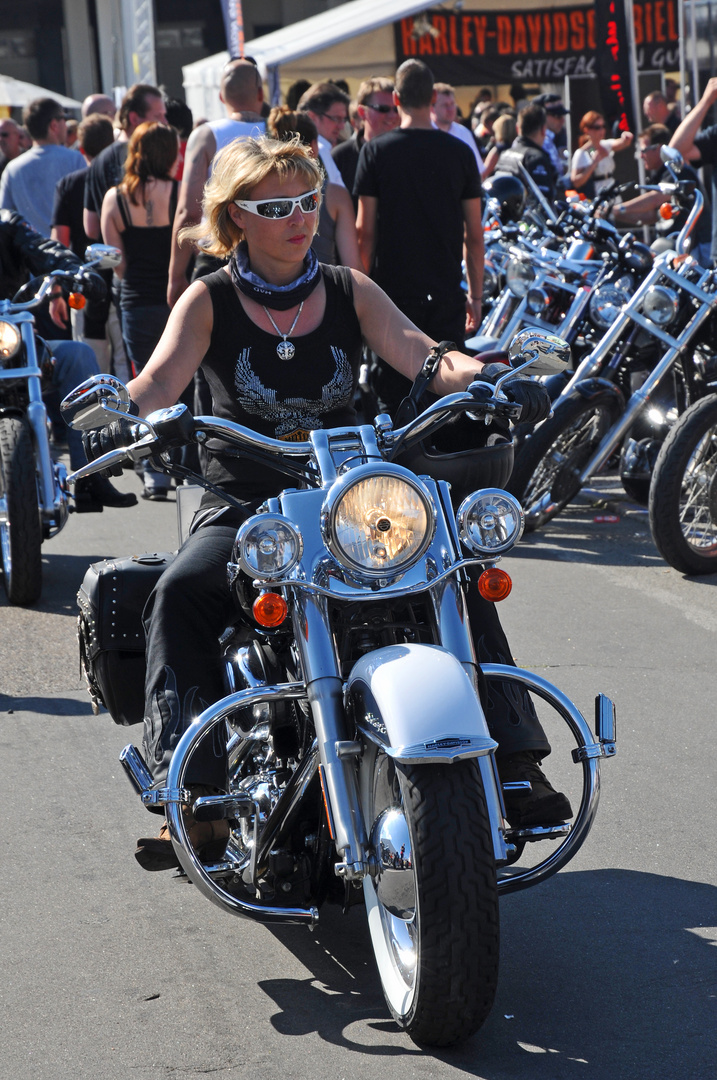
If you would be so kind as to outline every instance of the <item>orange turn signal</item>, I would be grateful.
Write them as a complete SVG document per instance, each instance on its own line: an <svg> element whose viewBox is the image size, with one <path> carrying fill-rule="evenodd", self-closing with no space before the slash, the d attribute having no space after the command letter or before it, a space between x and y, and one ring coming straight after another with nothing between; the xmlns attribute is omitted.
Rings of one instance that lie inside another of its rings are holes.
<svg viewBox="0 0 717 1080"><path fill-rule="evenodd" d="M658 212L660 217L664 220L670 221L676 216L676 212L670 203L665 202L661 205Z"/></svg>
<svg viewBox="0 0 717 1080"><path fill-rule="evenodd" d="M288 613L288 605L281 595L270 592L264 592L254 602L252 608L253 616L259 625L269 628L280 626L286 618Z"/></svg>
<svg viewBox="0 0 717 1080"><path fill-rule="evenodd" d="M506 598L512 590L512 580L506 571L493 567L484 571L479 578L477 584L480 595L485 599L492 602L497 602Z"/></svg>
<svg viewBox="0 0 717 1080"><path fill-rule="evenodd" d="M86 300L83 294L73 292L69 294L68 303L70 308L76 310L80 310L84 308L86 303Z"/></svg>

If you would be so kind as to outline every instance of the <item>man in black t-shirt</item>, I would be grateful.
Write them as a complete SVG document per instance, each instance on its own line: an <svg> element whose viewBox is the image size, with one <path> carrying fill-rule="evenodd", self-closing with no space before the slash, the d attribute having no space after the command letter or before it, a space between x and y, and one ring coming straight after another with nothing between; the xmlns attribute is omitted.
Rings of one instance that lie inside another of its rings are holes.
<svg viewBox="0 0 717 1080"><path fill-rule="evenodd" d="M671 139L670 145L678 150L684 159L694 163L712 165L712 234L711 255L713 262L717 262L717 125L710 126L701 131L699 130L713 104L717 101L717 76L708 81L701 99L680 124Z"/></svg>
<svg viewBox="0 0 717 1080"><path fill-rule="evenodd" d="M467 145L432 126L430 110L434 97L432 72L421 61L408 60L397 71L394 98L401 119L399 128L363 145L359 158L354 190L359 202L357 225L359 244L365 268L396 304L418 327L437 340L448 339L462 347L467 331L472 332L480 325L483 272L483 241L481 184L475 157ZM409 381L378 360L376 387L382 406L393 412L410 387ZM464 243L469 292L467 299L461 287Z"/></svg>
<svg viewBox="0 0 717 1080"><path fill-rule="evenodd" d="M118 114L118 121L121 131L118 140L101 152L91 166L88 174L85 192L85 204L84 225L87 236L93 240L101 240L100 221L103 199L107 191L122 180L129 139L139 123L148 122L166 123L166 109L164 99L159 88L146 84L134 84L123 98Z"/></svg>

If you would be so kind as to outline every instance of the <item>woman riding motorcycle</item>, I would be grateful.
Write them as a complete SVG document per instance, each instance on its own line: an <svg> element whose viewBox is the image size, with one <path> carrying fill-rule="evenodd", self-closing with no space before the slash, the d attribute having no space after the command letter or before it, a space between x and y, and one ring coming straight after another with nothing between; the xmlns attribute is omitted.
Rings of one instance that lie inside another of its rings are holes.
<svg viewBox="0 0 717 1080"><path fill-rule="evenodd" d="M308 151L298 142L246 139L232 143L218 156L204 194L205 223L183 232L215 256L231 256L227 266L191 285L172 312L164 334L147 366L128 388L138 416L174 404L201 364L212 393L214 413L277 439L304 440L310 430L355 424L353 403L364 342L410 380L416 376L434 342L403 315L376 284L359 271L319 264L310 248L320 209L321 172ZM204 708L224 695L218 638L234 614L225 572L239 524L288 484L283 473L219 452L210 457L205 478L241 501L245 510L227 508L215 494L206 491L189 537L155 589L144 611L147 646L144 748L157 787L164 782L170 757L184 731ZM519 710L495 694L486 712L491 732L498 742L502 780L531 780L532 794L507 800L509 821L519 825L556 823L572 815L567 798L552 789L536 764L551 750L528 698ZM493 608L471 589L478 659L510 662L510 651ZM226 752L221 740L204 739L191 762L190 787L211 792L225 789ZM445 353L430 388L439 395L461 391L483 371L482 363L455 350ZM165 825L159 837L140 839L135 857L146 870L161 870L178 865ZM189 837L203 858L215 858L227 839L227 822L193 822ZM91 459L129 442L130 418L84 436ZM542 388L527 381L509 384L514 399L536 420L550 408Z"/></svg>

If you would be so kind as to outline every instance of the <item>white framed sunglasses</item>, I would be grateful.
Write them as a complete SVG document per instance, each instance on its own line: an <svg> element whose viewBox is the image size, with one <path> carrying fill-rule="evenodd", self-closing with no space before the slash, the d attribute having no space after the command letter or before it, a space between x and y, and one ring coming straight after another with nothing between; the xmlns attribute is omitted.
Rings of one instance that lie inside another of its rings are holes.
<svg viewBox="0 0 717 1080"><path fill-rule="evenodd" d="M298 204L303 213L312 213L318 209L319 201L319 192L317 188L294 198L282 198L267 200L235 200L235 206L261 217L276 220L290 217Z"/></svg>

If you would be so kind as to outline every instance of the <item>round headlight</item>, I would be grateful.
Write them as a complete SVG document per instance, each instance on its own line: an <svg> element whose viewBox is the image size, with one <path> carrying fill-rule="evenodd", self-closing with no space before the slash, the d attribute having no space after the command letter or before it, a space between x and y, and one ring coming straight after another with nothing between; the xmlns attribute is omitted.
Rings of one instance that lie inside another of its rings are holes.
<svg viewBox="0 0 717 1080"><path fill-rule="evenodd" d="M344 566L374 579L403 573L419 560L430 544L435 528L435 509L426 489L399 467L383 466L379 472L371 466L353 470L337 481L329 491L322 515L325 543L336 559Z"/></svg>
<svg viewBox="0 0 717 1080"><path fill-rule="evenodd" d="M517 297L522 299L527 293L535 278L535 271L529 263L517 258L511 258L508 263L506 273L506 283L511 292Z"/></svg>
<svg viewBox="0 0 717 1080"><path fill-rule="evenodd" d="M21 335L17 326L11 323L0 321L0 365L7 366L9 361L18 353L21 345Z"/></svg>
<svg viewBox="0 0 717 1080"><path fill-rule="evenodd" d="M630 300L630 294L626 288L620 287L619 283L606 283L595 290L590 300L589 309L591 318L598 327L605 329L609 328L618 316L622 307Z"/></svg>
<svg viewBox="0 0 717 1080"><path fill-rule="evenodd" d="M524 524L524 515L520 504L516 498L503 490L490 488L478 491L467 497L461 504L457 513L457 521L460 539L469 550L481 555L496 556L510 549L522 536Z"/></svg>
<svg viewBox="0 0 717 1080"><path fill-rule="evenodd" d="M278 578L287 574L300 560L303 549L303 542L300 534L289 520L278 514L260 514L248 519L238 530L234 546L233 561L238 562L242 569L251 577L269 580Z"/></svg>
<svg viewBox="0 0 717 1080"><path fill-rule="evenodd" d="M532 314L538 315L547 309L550 303L550 297L546 290L537 286L533 286L528 290L526 298L526 308Z"/></svg>
<svg viewBox="0 0 717 1080"><path fill-rule="evenodd" d="M497 270L490 264L486 261L484 270L482 298L484 302L490 299L499 292L499 276Z"/></svg>
<svg viewBox="0 0 717 1080"><path fill-rule="evenodd" d="M650 287L645 296L642 307L643 314L658 326L663 327L669 325L677 315L678 305L678 296L673 290L663 286L656 285Z"/></svg>

